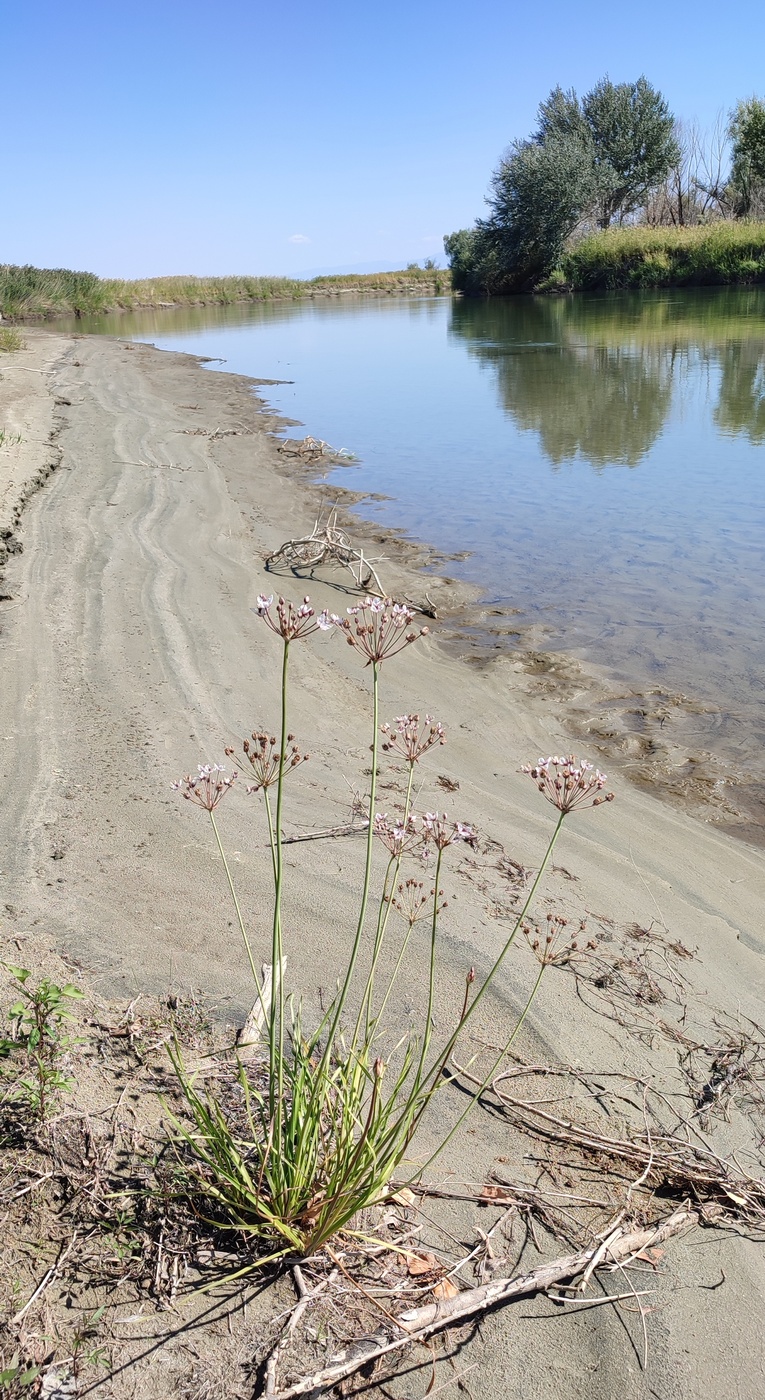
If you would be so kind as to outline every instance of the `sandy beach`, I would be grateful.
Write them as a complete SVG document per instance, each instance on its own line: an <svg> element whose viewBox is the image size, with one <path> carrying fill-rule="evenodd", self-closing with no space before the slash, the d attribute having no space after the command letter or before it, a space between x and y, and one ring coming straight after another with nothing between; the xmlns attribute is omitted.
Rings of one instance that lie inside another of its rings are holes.
<svg viewBox="0 0 765 1400"><path fill-rule="evenodd" d="M280 592L341 613L353 600L346 577L324 570L308 582L267 572L263 555L310 530L326 496L316 470L277 450L276 420L249 380L205 369L194 358L100 337L60 335L46 328L24 330L26 349L0 358L0 428L22 439L0 446L0 718L7 787L0 818L0 956L15 961L48 946L103 1003L201 992L222 1020L240 1024L252 1000L221 874L201 815L179 800L169 785L261 726L273 730L278 710L278 658L274 640L252 612L259 594ZM551 966L516 1049L530 1063L571 1066L589 1075L622 1074L693 1103L693 1083L702 1094L717 1044L765 1020L764 854L669 806L610 771L615 802L568 819L536 908L585 924L601 971ZM351 493L341 506L393 596L435 603L429 634L383 670L383 718L428 711L447 728L448 742L423 767L420 809L438 807L478 828L479 848L448 868L436 1023L447 1026L469 966L485 971L502 946L525 873L540 864L553 816L520 765L570 749L555 696L536 686L524 659L508 650L478 664L460 656L454 635L476 615L469 589L421 573L422 551L353 519ZM469 1395L644 1400L756 1399L765 1385L765 1273L761 1243L746 1229L708 1223L668 1243L660 1260L649 1261L648 1366L639 1315L604 1307L571 1311L546 1299L524 1300L488 1315L455 1357ZM294 650L291 692L292 727L312 759L291 782L284 832L303 835L345 823L369 759L369 677L342 639L321 634ZM292 984L310 1015L340 970L355 909L361 841L353 836L297 841L289 846L288 954ZM439 1182L483 1182L501 1158L536 1180L542 1151L498 1113L479 1108L433 1170ZM236 792L220 817L255 940L271 886L265 832L255 802ZM763 1120L753 1092L733 1092L699 1127L720 1154L736 1151L746 1171L762 1178ZM534 955L520 938L475 1029L478 1046L498 1043L535 977ZM180 1349L171 1345L162 1382L162 1355L95 1389L99 1396L189 1395ZM420 1396L431 1374L419 1353L405 1362L390 1394ZM525 1242L524 1267L566 1251L542 1237ZM453 1220L466 1239L492 1215L462 1205ZM383 771L378 808L395 807L397 791ZM436 1387L456 1377L445 1351L437 1366ZM239 1317L239 1348L252 1344L247 1321ZM253 1394L231 1378L218 1394Z"/></svg>

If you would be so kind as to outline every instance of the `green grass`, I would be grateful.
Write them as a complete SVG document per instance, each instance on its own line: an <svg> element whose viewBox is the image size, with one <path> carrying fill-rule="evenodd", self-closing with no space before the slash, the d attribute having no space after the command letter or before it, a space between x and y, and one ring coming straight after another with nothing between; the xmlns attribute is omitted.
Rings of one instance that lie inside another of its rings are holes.
<svg viewBox="0 0 765 1400"><path fill-rule="evenodd" d="M560 266L544 284L543 290L555 290L565 286L574 290L644 288L765 282L765 222L720 221L709 225L690 228L613 228L587 236L565 254Z"/></svg>
<svg viewBox="0 0 765 1400"><path fill-rule="evenodd" d="M389 273L318 277L308 281L279 277L234 277L206 278L183 276L135 280L98 279L93 273L3 265L0 269L0 310L4 317L19 320L67 314L92 314L110 311L171 306L260 302L272 299L300 299L352 291L396 293L422 286L423 291L447 292L450 288L449 272L417 268Z"/></svg>
<svg viewBox="0 0 765 1400"><path fill-rule="evenodd" d="M13 352L18 351L24 348L24 342L19 331L11 327L0 326L0 352Z"/></svg>

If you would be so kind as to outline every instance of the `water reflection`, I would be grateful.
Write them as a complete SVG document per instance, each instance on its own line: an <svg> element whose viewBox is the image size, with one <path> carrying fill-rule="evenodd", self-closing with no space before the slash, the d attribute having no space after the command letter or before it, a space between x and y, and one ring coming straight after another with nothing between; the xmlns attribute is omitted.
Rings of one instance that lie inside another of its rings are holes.
<svg viewBox="0 0 765 1400"><path fill-rule="evenodd" d="M339 320L349 325L359 315L374 322L400 322L403 314L410 321L440 322L443 317L446 298L355 295L341 295L228 304L149 308L78 317L58 317L55 328L74 333L110 335L125 339L175 338L202 333L208 336L217 332L254 332L313 321L326 325Z"/></svg>
<svg viewBox="0 0 765 1400"><path fill-rule="evenodd" d="M714 420L721 431L732 435L743 434L754 444L765 442L765 352L761 343L746 341L730 345L722 360L722 373L719 398L714 414Z"/></svg>
<svg viewBox="0 0 765 1400"><path fill-rule="evenodd" d="M690 361L719 371L718 401L713 418L722 432L746 435L752 443L765 441L765 301L760 290L735 288L647 297L635 296L502 299L488 302L454 301L449 328L453 340L467 343L468 353L494 369L501 405L519 429L536 432L545 458L556 467L580 457L598 470L608 465L636 466L646 456L663 431L680 388L685 384Z"/></svg>

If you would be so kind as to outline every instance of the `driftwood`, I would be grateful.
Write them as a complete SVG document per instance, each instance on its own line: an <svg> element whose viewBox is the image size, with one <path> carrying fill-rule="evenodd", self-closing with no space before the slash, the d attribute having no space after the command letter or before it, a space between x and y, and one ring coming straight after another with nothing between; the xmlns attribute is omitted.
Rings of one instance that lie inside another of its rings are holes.
<svg viewBox="0 0 765 1400"><path fill-rule="evenodd" d="M266 1024L270 1016L274 1000L278 995L280 979L279 972L274 980L272 964L262 964L261 968L262 980L258 997L248 1014L244 1024L237 1036L237 1058L242 1063L247 1063L258 1057L268 1043ZM287 961L286 957L281 959L281 976L283 976Z"/></svg>
<svg viewBox="0 0 765 1400"><path fill-rule="evenodd" d="M309 536L286 541L276 550L266 556L265 561L267 569L282 567L313 570L323 564L338 565L349 570L358 589L368 590L374 584L374 590L382 597L387 596L372 562L366 558L362 549L357 549L351 542L347 532L337 523L337 510L332 510L326 520L317 519Z"/></svg>
<svg viewBox="0 0 765 1400"><path fill-rule="evenodd" d="M414 1342L423 1341L443 1328L464 1322L516 1298L543 1292L556 1284L591 1275L597 1268L624 1265L644 1251L699 1223L701 1213L683 1206L665 1220L645 1229L629 1231L619 1228L611 1232L607 1239L575 1254L563 1257L516 1277L496 1280L445 1299L403 1312L395 1321L402 1335L392 1337L386 1332L379 1332L356 1343L324 1369L293 1384L275 1395L275 1400L285 1400L334 1386L363 1367Z"/></svg>
<svg viewBox="0 0 765 1400"><path fill-rule="evenodd" d="M340 462L351 462L355 459L353 453L345 449L334 449L327 441L316 439L310 435L301 440L291 439L284 440L278 448L279 452L285 455L298 457L311 463L326 458Z"/></svg>

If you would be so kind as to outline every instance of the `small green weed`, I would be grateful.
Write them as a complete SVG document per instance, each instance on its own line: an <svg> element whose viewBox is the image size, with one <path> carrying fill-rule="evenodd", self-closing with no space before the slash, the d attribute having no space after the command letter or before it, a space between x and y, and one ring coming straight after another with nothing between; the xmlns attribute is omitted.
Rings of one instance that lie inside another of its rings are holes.
<svg viewBox="0 0 765 1400"><path fill-rule="evenodd" d="M70 1049L75 1040L65 1032L65 1024L75 1019L66 1008L69 1002L82 998L82 992L71 983L61 987L46 977L31 989L26 985L31 975L29 969L4 964L16 982L20 997L9 1010L10 1035L0 1038L0 1058L9 1063L0 1065L0 1075L12 1082L4 1097L6 1101L25 1103L42 1120L46 1119L56 1093L70 1091L75 1082L64 1074L60 1066L61 1057ZM19 1059L23 1065L19 1075Z"/></svg>
<svg viewBox="0 0 765 1400"><path fill-rule="evenodd" d="M0 1372L0 1394L4 1400L14 1400L18 1397L29 1394L31 1389L39 1375L40 1367L36 1365L29 1366L17 1352L11 1359L9 1365Z"/></svg>

